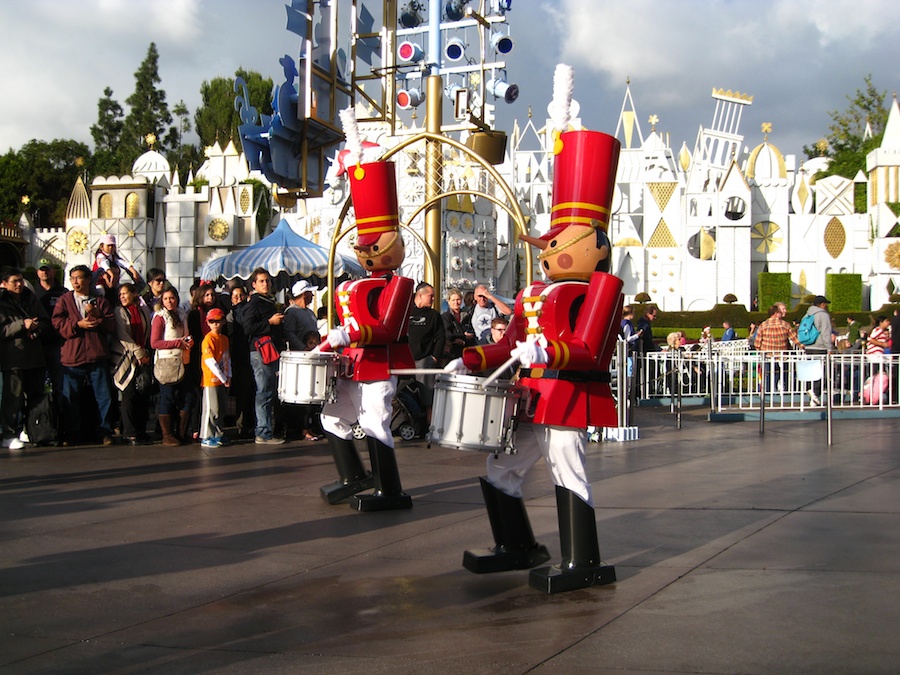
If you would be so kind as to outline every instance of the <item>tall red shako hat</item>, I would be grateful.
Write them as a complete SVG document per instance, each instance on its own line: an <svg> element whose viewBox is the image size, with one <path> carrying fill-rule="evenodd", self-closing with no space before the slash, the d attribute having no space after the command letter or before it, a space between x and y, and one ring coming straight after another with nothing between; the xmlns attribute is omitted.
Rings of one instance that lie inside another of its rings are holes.
<svg viewBox="0 0 900 675"><path fill-rule="evenodd" d="M621 144L616 138L602 132L583 130L562 132L554 143L555 156L550 230L541 239L552 239L569 225L587 225L608 231L611 207L615 185L616 172Z"/></svg>
<svg viewBox="0 0 900 675"><path fill-rule="evenodd" d="M348 174L351 194L355 212L359 245L368 246L375 243L381 235L387 232L399 232L399 214L396 181L395 164L389 161L379 161L363 163L364 154L371 154L378 146L363 140L359 131L354 109L350 107L339 112L346 139L346 148L338 154L339 176L344 170Z"/></svg>
<svg viewBox="0 0 900 675"><path fill-rule="evenodd" d="M355 212L359 244L365 246L373 245L384 232L399 232L399 215L395 168L394 161L379 161L347 167L351 194Z"/></svg>

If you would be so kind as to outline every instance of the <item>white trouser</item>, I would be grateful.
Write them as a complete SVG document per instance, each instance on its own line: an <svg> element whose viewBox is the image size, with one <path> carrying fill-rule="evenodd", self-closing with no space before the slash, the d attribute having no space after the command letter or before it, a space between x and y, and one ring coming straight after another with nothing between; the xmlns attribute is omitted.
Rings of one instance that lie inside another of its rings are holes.
<svg viewBox="0 0 900 675"><path fill-rule="evenodd" d="M392 376L389 380L366 382L358 382L339 378L336 387L336 402L325 404L321 415L322 425L325 431L343 439L350 439L352 435L352 424L357 421L366 435L375 438L391 449L395 446L390 426L392 411L392 400L396 392L397 376Z"/></svg>
<svg viewBox="0 0 900 675"><path fill-rule="evenodd" d="M515 434L516 454L489 455L487 461L487 479L490 484L512 497L522 498L522 488L527 472L542 456L549 468L555 484L563 487L580 496L588 505L593 506L592 489L586 477L585 466L586 430L565 427L520 423Z"/></svg>

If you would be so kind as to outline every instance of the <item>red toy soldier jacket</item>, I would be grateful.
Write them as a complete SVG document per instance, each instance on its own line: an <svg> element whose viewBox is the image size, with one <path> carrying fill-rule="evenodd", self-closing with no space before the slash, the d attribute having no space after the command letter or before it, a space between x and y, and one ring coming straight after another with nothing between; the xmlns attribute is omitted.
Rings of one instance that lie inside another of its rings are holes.
<svg viewBox="0 0 900 675"><path fill-rule="evenodd" d="M410 311L413 303L413 281L408 278L390 274L345 282L338 286L336 294L336 310L341 326L348 331L351 344L342 350L342 356L349 357L350 373L348 377L355 381L373 381L390 379L390 369L415 368L415 363L406 339Z"/></svg>
<svg viewBox="0 0 900 675"><path fill-rule="evenodd" d="M589 426L617 426L616 410L610 387L609 364L615 347L620 311L622 282L617 276L595 271L588 281L537 282L520 292L516 300L513 320L504 342L465 349L463 355L464 363L470 371L494 370L506 361L517 340L522 342L529 335L543 336L548 356L547 365L521 370L519 382L528 389L520 408L520 420L541 424L585 429Z"/></svg>

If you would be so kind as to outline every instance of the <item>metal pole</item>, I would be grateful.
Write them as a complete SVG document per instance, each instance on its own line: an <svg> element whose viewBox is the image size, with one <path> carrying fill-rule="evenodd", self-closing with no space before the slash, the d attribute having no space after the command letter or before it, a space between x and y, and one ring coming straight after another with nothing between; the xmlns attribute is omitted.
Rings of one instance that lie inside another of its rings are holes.
<svg viewBox="0 0 900 675"><path fill-rule="evenodd" d="M831 447L833 440L833 399L831 371L832 367L832 360L830 352L826 352L824 361L825 363L825 371L823 375L825 379L825 383L824 390L827 397L826 407L827 444Z"/></svg>
<svg viewBox="0 0 900 675"><path fill-rule="evenodd" d="M619 427L623 427L628 426L627 369L627 343L621 340L617 342L616 357L616 366L618 375L617 382L617 399L618 403L617 414L618 423Z"/></svg>
<svg viewBox="0 0 900 675"><path fill-rule="evenodd" d="M682 407L683 361L683 355L680 350L676 356L678 363L678 368L673 371L673 385L676 385L676 428L680 430L682 427Z"/></svg>
<svg viewBox="0 0 900 675"><path fill-rule="evenodd" d="M759 434L761 435L765 433L765 410L766 388L766 383L769 378L769 372L770 365L767 363L765 354L763 354L762 359L760 390L760 407L759 430Z"/></svg>
<svg viewBox="0 0 900 675"><path fill-rule="evenodd" d="M427 265L425 270L426 281L432 285L439 296L443 295L440 258L441 244L441 227L442 205L440 201L436 201L425 210L425 237L426 245L425 256L432 260L430 279ZM426 142L425 185L425 196L427 202L441 193L442 177L442 150L439 143L430 140ZM429 133L441 135L443 93L442 78L438 75L432 75L427 78L426 102L427 106L426 119L426 128Z"/></svg>

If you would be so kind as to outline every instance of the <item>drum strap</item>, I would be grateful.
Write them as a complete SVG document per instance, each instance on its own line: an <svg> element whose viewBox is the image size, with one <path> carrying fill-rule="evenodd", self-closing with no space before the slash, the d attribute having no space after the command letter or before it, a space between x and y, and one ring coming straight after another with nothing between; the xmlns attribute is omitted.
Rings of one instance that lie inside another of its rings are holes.
<svg viewBox="0 0 900 675"><path fill-rule="evenodd" d="M611 383L611 374L607 371L570 371L548 370L542 370L540 376L534 379L554 379L579 383L590 383L594 382L603 383ZM519 378L528 378L532 377L532 369L520 369Z"/></svg>

